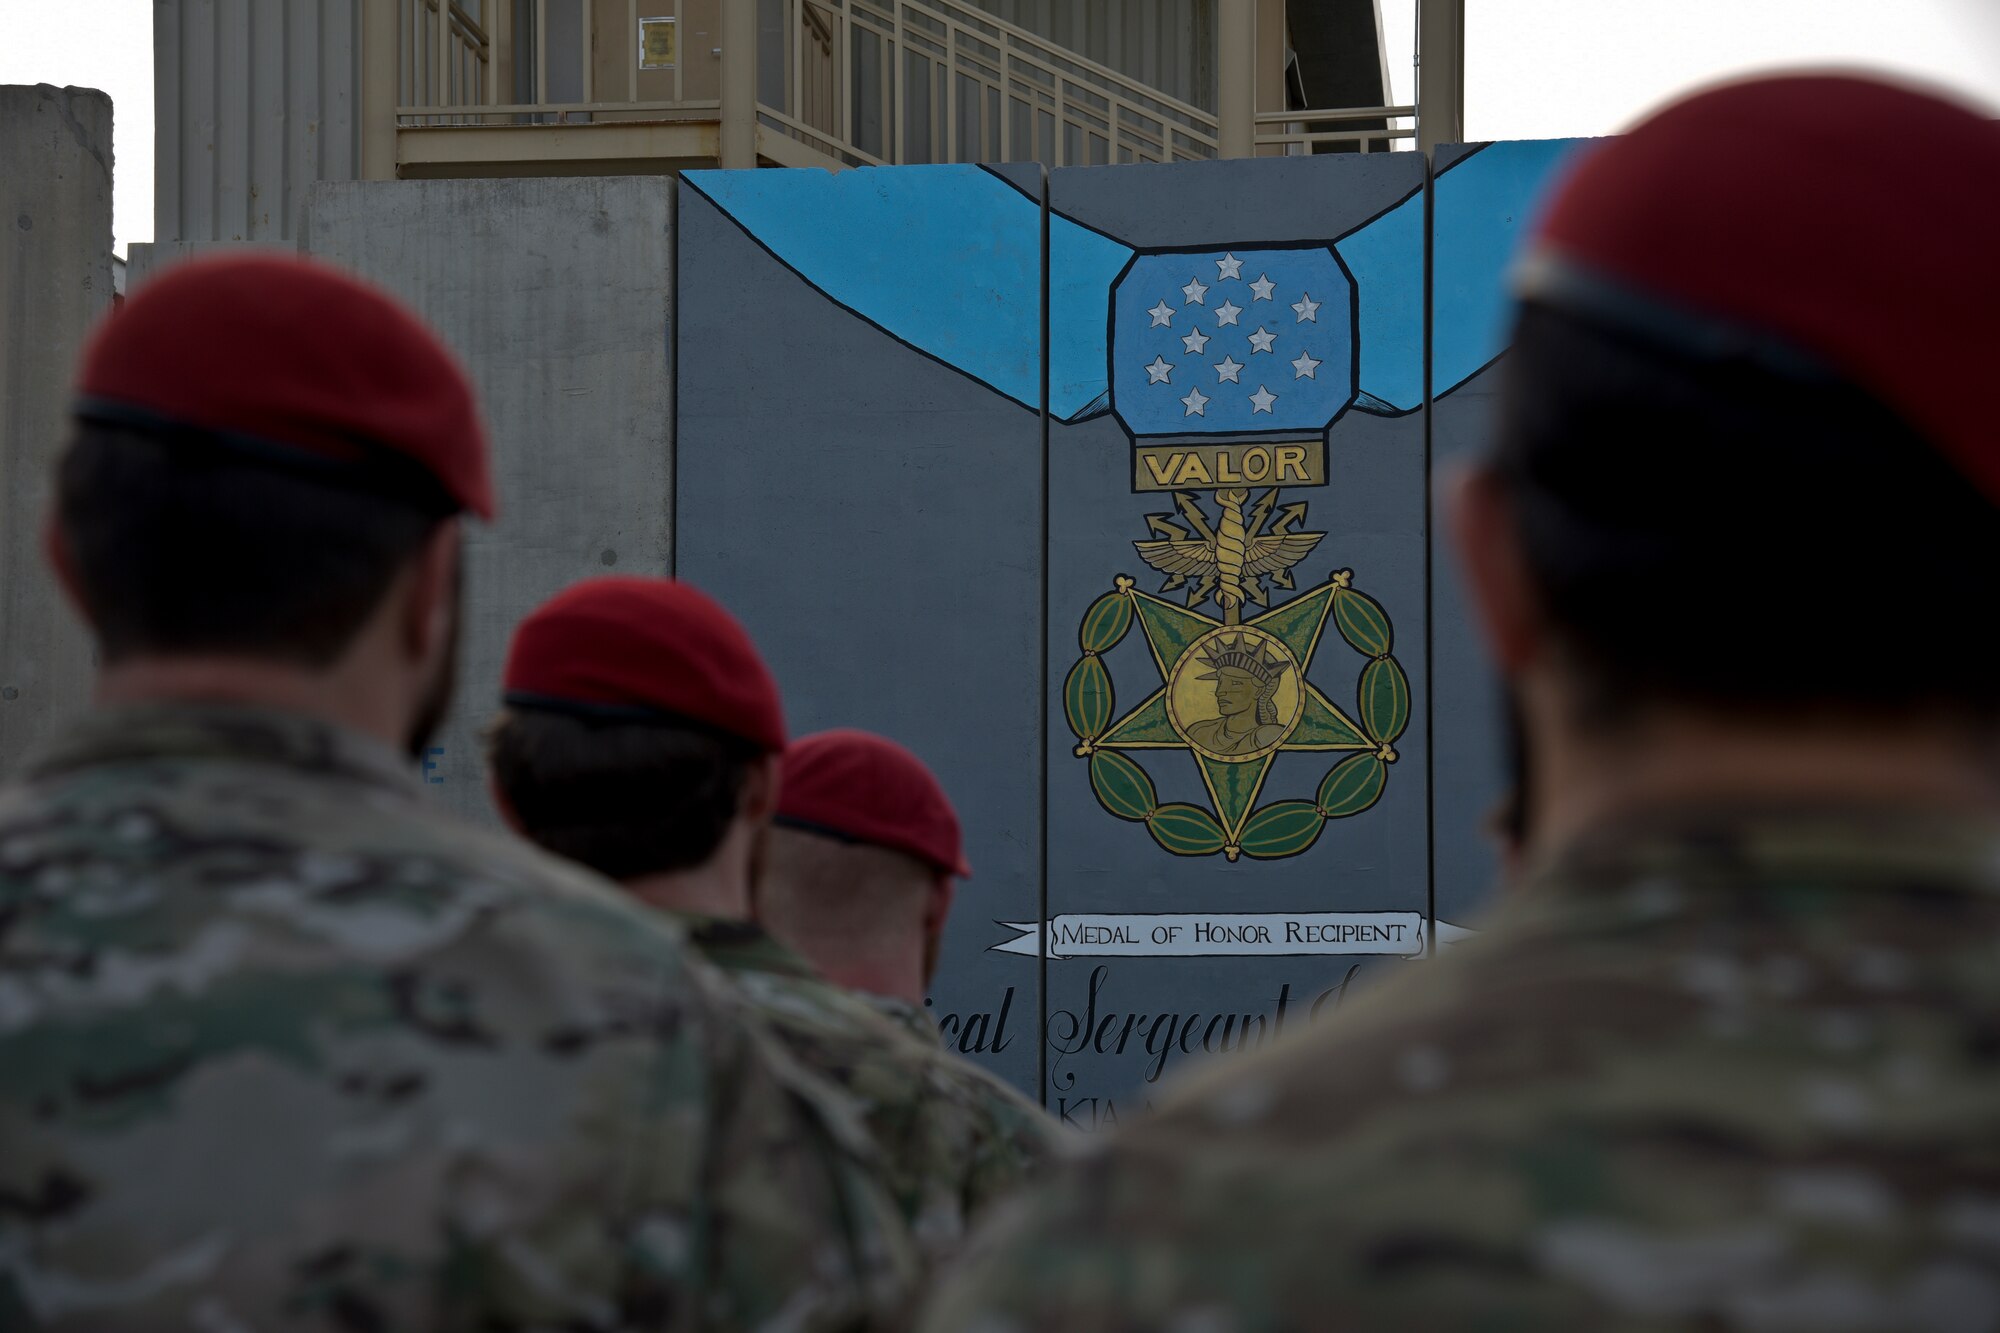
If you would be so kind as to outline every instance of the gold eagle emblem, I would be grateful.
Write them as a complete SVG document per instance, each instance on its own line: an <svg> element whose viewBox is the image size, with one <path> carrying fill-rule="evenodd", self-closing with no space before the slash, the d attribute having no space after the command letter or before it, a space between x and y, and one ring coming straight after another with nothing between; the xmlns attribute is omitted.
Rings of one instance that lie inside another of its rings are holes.
<svg viewBox="0 0 2000 1333"><path fill-rule="evenodd" d="M1294 587L1290 569L1312 552L1325 534L1291 531L1292 525L1303 520L1307 505L1301 502L1276 507L1277 487L1263 491L1246 517L1243 509L1250 493L1243 488L1214 491L1220 514L1212 527L1192 492L1178 493L1175 503L1185 528L1170 514L1147 515L1148 526L1158 539L1133 542L1141 558L1167 577L1160 591L1171 592L1191 583L1185 602L1190 609L1213 597L1224 613L1224 624L1238 625L1245 602L1269 606L1263 580L1288 590Z"/></svg>

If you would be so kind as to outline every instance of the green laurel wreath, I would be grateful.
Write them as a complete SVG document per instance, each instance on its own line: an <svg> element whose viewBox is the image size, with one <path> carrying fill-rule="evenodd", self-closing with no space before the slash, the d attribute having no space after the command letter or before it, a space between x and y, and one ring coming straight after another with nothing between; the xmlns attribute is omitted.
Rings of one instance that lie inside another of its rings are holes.
<svg viewBox="0 0 2000 1333"><path fill-rule="evenodd" d="M1119 578L1117 590L1098 598L1084 615L1079 632L1082 654L1064 682L1063 703L1067 724L1079 740L1078 755L1088 757L1091 787L1105 809L1120 819L1143 823L1162 848L1179 856L1207 856L1223 851L1232 862L1241 852L1255 859L1277 859L1301 854L1315 842L1327 821L1359 815L1378 802L1386 787L1388 767L1398 759L1393 744L1408 726L1411 701L1407 677L1393 656L1393 625L1378 602L1351 587L1352 570L1335 572L1331 617L1345 643L1368 660L1356 688L1361 729L1375 748L1350 755L1329 769L1312 801L1284 800L1254 809L1243 823L1238 841L1232 844L1227 830L1208 810L1183 802L1161 803L1149 774L1125 753L1095 745L1110 724L1114 709L1114 687L1101 658L1124 639L1133 622L1132 579Z"/></svg>

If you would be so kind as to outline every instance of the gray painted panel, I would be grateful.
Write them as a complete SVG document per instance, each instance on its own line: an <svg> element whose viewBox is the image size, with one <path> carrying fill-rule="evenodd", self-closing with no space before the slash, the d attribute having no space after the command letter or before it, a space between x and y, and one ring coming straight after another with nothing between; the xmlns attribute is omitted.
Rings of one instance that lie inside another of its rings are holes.
<svg viewBox="0 0 2000 1333"><path fill-rule="evenodd" d="M672 446L672 183L659 177L323 184L308 195L302 249L374 279L411 302L462 356L478 387L491 434L502 509L497 525L469 527L468 589L459 700L425 768L434 795L460 813L491 820L479 733L497 707L499 674L512 628L534 605L575 580L598 573L663 571L671 548Z"/></svg>
<svg viewBox="0 0 2000 1333"><path fill-rule="evenodd" d="M1329 820L1310 849L1287 860L1170 855L1140 822L1121 822L1099 802L1058 700L1045 721L1049 742L1049 915L1426 911L1428 887L1424 732L1420 707L1401 736L1380 803L1353 818ZM1061 957L1048 962L1049 1106L1086 1127L1129 1115L1157 1086L1210 1051L1232 1049L1248 1030L1264 1036L1337 1009L1347 981L1409 965L1391 958L1270 954L1248 957ZM1404 155L1062 170L1051 174L1050 208L1142 250L1189 250L1188 274L1207 277L1204 311L1228 297L1288 346L1304 346L1308 327L1279 299L1263 305L1245 290L1255 271L1225 281L1218 256L1263 245L1335 240L1421 187L1421 159ZM1350 409L1326 433L1330 486L1286 489L1280 501L1308 506L1300 530L1326 534L1295 572L1300 597L1341 568L1388 612L1412 701L1424 698L1425 502L1423 415L1382 417ZM1092 602L1128 574L1149 594L1162 587L1132 543L1164 534L1149 530L1147 515L1174 515L1173 494L1133 494L1134 443L1116 415L1051 428L1049 679L1060 683L1078 660L1077 630ZM1193 754L1184 747L1123 751L1149 774L1160 800L1212 809ZM1284 396L1296 376L1284 360L1238 349L1248 364L1239 383L1223 383L1208 352L1176 364L1174 383L1249 395L1252 374ZM1115 688L1114 720L1162 685L1138 628L1103 657ZM1340 753L1279 752L1254 806L1308 800ZM1328 624L1307 677L1351 716L1363 661ZM1420 274L1421 230L1407 230L1404 271ZM1414 281L1394 293L1414 326L1422 292ZM1414 368L1422 346L1406 337L1397 353ZM1199 504L1217 522L1214 491L1199 491ZM1194 298L1174 290L1173 310L1192 312ZM1248 334L1215 326L1211 339Z"/></svg>
<svg viewBox="0 0 2000 1333"><path fill-rule="evenodd" d="M1537 200L1582 141L1559 140L1440 146L1433 190L1433 458L1442 480L1486 449L1507 372L1505 342L1512 313L1503 278ZM1433 520L1437 557L1434 562L1436 766L1436 903L1441 920L1472 925L1496 892L1502 865L1490 822L1512 785L1502 690L1473 621L1442 513Z"/></svg>
<svg viewBox="0 0 2000 1333"><path fill-rule="evenodd" d="M86 330L111 302L112 103L101 91L39 87L0 87L0 769L11 771L88 697L93 662L88 640L47 572L41 551L42 524L53 481L53 462L67 438L70 386Z"/></svg>
<svg viewBox="0 0 2000 1333"><path fill-rule="evenodd" d="M963 816L974 878L960 886L931 1010L960 1048L1027 1090L1036 1082L1036 966L1033 958L988 951L1008 934L995 920L1033 920L1038 912L1040 839L1040 417L842 310L779 263L686 182L682 184L678 573L718 596L745 621L779 678L794 734L845 724L877 730L910 746L937 771ZM880 253L893 236L855 235L855 252ZM1036 213L1027 210L1025 246L1037 250ZM1033 290L994 294L1003 301L1037 300ZM1013 173L1038 194L1038 171Z"/></svg>
<svg viewBox="0 0 2000 1333"><path fill-rule="evenodd" d="M1485 830L1509 786L1501 689L1475 626L1450 541L1442 486L1433 497L1433 561L1435 765L1437 913L1441 919L1463 924L1476 917L1493 895L1501 871L1495 843ZM1501 360L1445 393L1431 405L1433 465L1442 479L1483 452L1504 371ZM1480 145L1442 145L1436 150L1435 169L1442 172ZM1451 244L1449 237L1434 236L1433 244Z"/></svg>
<svg viewBox="0 0 2000 1333"><path fill-rule="evenodd" d="M1432 527L1436 553L1433 568L1435 720L1437 913L1445 921L1467 925L1491 899L1500 871L1495 842L1486 830L1509 785L1504 739L1500 686L1474 624L1449 539L1440 490ZM1432 404L1432 438L1435 463L1441 478L1483 451L1504 374L1504 361L1483 371Z"/></svg>

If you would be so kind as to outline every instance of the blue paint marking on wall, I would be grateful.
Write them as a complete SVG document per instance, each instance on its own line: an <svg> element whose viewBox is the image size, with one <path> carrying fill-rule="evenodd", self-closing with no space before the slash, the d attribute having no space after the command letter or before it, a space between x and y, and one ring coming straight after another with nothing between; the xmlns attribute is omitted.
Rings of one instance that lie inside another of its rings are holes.
<svg viewBox="0 0 2000 1333"><path fill-rule="evenodd" d="M1137 435L1241 433L1325 428L1353 396L1353 285L1330 250L1323 247L1141 254L1119 282L1112 296L1113 339L1111 367L1114 406L1121 420Z"/></svg>
<svg viewBox="0 0 2000 1333"><path fill-rule="evenodd" d="M1374 401L1357 404L1364 410L1412 411L1423 405L1423 325L1421 304L1406 299L1409 291L1422 289L1424 201L1419 193L1342 239L1335 246L1352 275L1357 291L1361 355L1357 390Z"/></svg>
<svg viewBox="0 0 2000 1333"><path fill-rule="evenodd" d="M1041 398L1039 303L1019 298L1041 288L1041 211L1038 204L992 173L973 165L844 171L691 171L685 178L769 251L828 296L906 343L994 388L1024 406L1039 409ZM1133 251L1065 219L1050 218L1051 307L1050 411L1064 419L1086 409L1104 393L1103 296ZM1079 320L1073 312L1087 308L1091 319Z"/></svg>
<svg viewBox="0 0 2000 1333"><path fill-rule="evenodd" d="M1052 212L1050 216L1049 261L1049 395L1051 416L1068 422L1101 407L1108 391L1105 310L1107 294L1117 276L1134 254L1132 249Z"/></svg>
<svg viewBox="0 0 2000 1333"><path fill-rule="evenodd" d="M1566 158L1584 139L1492 143L1455 163L1436 177L1434 206L1433 309L1433 391L1440 395L1472 376L1504 350L1513 304L1506 290L1505 273L1536 214L1536 206Z"/></svg>
<svg viewBox="0 0 2000 1333"><path fill-rule="evenodd" d="M828 296L907 343L1031 408L1040 406L1039 310L1009 296L1041 285L1040 209L1035 201L982 167L942 166L847 171L693 171L685 177L774 255ZM1214 407L1146 391L1161 386L1125 353L1108 349L1104 297L1135 252L1129 247L1052 212L1048 252L1050 289L1049 412L1056 420L1072 421L1106 406L1108 359L1119 388L1119 413L1138 434L1296 428L1334 394L1325 383L1304 383L1289 365L1293 393L1262 380L1275 399L1268 413L1226 391ZM1579 139L1489 144L1438 175L1435 190L1433 383L1440 394L1464 381L1500 353L1511 311L1503 279L1536 200ZM1421 315L1400 295L1421 284L1422 198L1415 196L1342 238L1335 247L1353 275L1361 345L1359 383L1341 383L1330 418L1357 391L1363 410L1410 411L1422 404ZM1180 339L1148 321L1138 342L1172 362ZM1167 260L1154 256L1133 265L1132 274L1155 279L1150 264ZM1303 252L1257 250L1235 254L1297 255Z"/></svg>

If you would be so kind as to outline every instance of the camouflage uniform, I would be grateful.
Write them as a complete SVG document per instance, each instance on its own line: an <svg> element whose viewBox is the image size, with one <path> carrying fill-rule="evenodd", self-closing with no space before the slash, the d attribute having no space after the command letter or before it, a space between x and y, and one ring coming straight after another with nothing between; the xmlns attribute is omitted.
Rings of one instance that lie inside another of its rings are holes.
<svg viewBox="0 0 2000 1333"><path fill-rule="evenodd" d="M889 1185L926 1254L933 1259L956 1249L971 1218L1021 1186L1060 1151L1064 1133L1045 1113L1010 1088L944 1049L933 1027L914 1014L925 1036L912 1036L906 1020L890 1019L866 997L820 978L802 958L753 924L689 918L691 937L709 960L732 976L768 1024L805 1064L846 1089L878 1145Z"/></svg>
<svg viewBox="0 0 2000 1333"><path fill-rule="evenodd" d="M2000 1327L2000 825L1887 811L1771 811L1754 814L1663 813L1588 837L1510 899L1484 934L1358 1000L1339 1023L1257 1057L1216 1068L1049 1189L1003 1209L921 1324L931 1330L1572 1330L1991 1330Z"/></svg>
<svg viewBox="0 0 2000 1333"><path fill-rule="evenodd" d="M905 1299L916 1261L903 1224L855 1156L869 1147L810 1102L818 1081L734 1016L727 983L692 955L680 933L589 878L525 848L424 812L405 769L387 749L304 719L225 707L147 707L93 715L0 800L0 1328L267 1330L855 1328Z"/></svg>
<svg viewBox="0 0 2000 1333"><path fill-rule="evenodd" d="M858 991L849 992L926 1044L944 1049L943 1041L934 1023L919 1008L896 998Z"/></svg>

